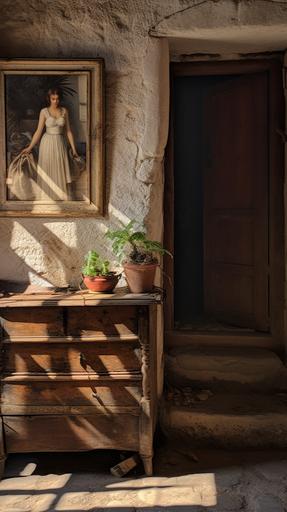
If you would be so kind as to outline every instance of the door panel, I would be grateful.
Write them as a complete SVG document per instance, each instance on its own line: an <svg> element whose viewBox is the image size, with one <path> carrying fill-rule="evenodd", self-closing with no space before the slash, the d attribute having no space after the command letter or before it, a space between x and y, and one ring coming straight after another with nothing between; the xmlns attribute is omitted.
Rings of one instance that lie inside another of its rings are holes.
<svg viewBox="0 0 287 512"><path fill-rule="evenodd" d="M204 301L205 313L214 316L218 320L233 323L239 326L265 331L269 329L268 292L269 286L268 263L268 170L269 166L268 137L268 85L266 72L233 77L223 83L213 86L206 95L204 111L204 123L206 135L206 153L204 169Z"/></svg>

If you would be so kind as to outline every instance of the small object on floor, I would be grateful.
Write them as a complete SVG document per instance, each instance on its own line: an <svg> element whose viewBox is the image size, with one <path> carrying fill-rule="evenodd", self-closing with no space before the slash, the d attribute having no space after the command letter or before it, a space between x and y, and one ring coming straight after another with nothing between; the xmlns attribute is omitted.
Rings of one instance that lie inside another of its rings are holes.
<svg viewBox="0 0 287 512"><path fill-rule="evenodd" d="M33 475L33 474L37 467L37 464L35 463L30 462L20 471L19 476L29 476Z"/></svg>
<svg viewBox="0 0 287 512"><path fill-rule="evenodd" d="M122 477L127 474L130 470L137 466L137 465L140 461L139 457L138 455L134 455L130 457L117 464L111 468L110 469L111 474L114 476L118 477Z"/></svg>

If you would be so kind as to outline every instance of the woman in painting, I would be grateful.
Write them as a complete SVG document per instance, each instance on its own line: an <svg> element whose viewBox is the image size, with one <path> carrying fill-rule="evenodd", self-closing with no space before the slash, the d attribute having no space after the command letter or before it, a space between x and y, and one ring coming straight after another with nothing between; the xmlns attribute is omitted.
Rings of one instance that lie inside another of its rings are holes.
<svg viewBox="0 0 287 512"><path fill-rule="evenodd" d="M70 185L72 181L67 148L66 137L71 147L73 158L78 158L73 135L70 127L68 110L61 105L62 93L60 89L56 87L49 89L47 96L47 107L40 111L38 126L34 134L28 147L23 150L21 154L26 154L30 153L35 145L40 141L38 162L37 169L37 183L39 190L37 199L45 200L66 200L70 199ZM43 129L45 128L45 132L42 137Z"/></svg>

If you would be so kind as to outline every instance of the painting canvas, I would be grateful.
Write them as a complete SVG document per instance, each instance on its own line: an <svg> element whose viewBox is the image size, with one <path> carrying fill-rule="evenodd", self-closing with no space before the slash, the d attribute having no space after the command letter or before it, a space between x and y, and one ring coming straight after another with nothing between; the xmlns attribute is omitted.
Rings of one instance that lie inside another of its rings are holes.
<svg viewBox="0 0 287 512"><path fill-rule="evenodd" d="M102 138L103 116L102 85L102 61L56 61L47 63L31 61L1 61L2 124L1 129L1 198L0 215L32 214L37 216L75 214L73 215L103 214L103 142Z"/></svg>

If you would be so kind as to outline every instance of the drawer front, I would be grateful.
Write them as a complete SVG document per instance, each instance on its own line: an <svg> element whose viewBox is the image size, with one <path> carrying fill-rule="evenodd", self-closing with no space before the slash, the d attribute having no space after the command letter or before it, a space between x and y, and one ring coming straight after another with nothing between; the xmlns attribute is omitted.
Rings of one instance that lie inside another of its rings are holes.
<svg viewBox="0 0 287 512"><path fill-rule="evenodd" d="M79 342L77 343L63 343L59 344L39 343L4 343L2 356L4 361L5 374L18 373L73 373L78 372L90 374L106 375L120 373L135 373L140 371L140 365L141 351L137 343L124 343L119 342L103 343L98 342L94 344L92 343Z"/></svg>
<svg viewBox="0 0 287 512"><path fill-rule="evenodd" d="M25 336L29 337L36 336L64 336L63 317L63 312L62 308L50 308L40 307L38 308L9 308L1 310L1 322L4 338L7 338L17 336Z"/></svg>
<svg viewBox="0 0 287 512"><path fill-rule="evenodd" d="M137 334L138 330L137 313L137 306L97 307L93 307L91 306L87 308L67 308L67 335L79 337L80 336L128 336L133 334Z"/></svg>
<svg viewBox="0 0 287 512"><path fill-rule="evenodd" d="M61 406L65 407L88 406L106 407L110 408L122 406L127 407L138 407L141 399L141 386L123 382L107 383L87 382L52 382L48 380L44 382L37 382L22 384L18 384L2 382L1 405L4 414L14 410L15 415L16 409L20 407L24 410L29 407L56 407Z"/></svg>
<svg viewBox="0 0 287 512"><path fill-rule="evenodd" d="M137 451L139 447L139 417L126 414L106 414L90 414L92 415L62 416L64 415L44 416L3 416L6 448L7 453L15 452L52 451L68 451L89 450L101 448L131 450Z"/></svg>

